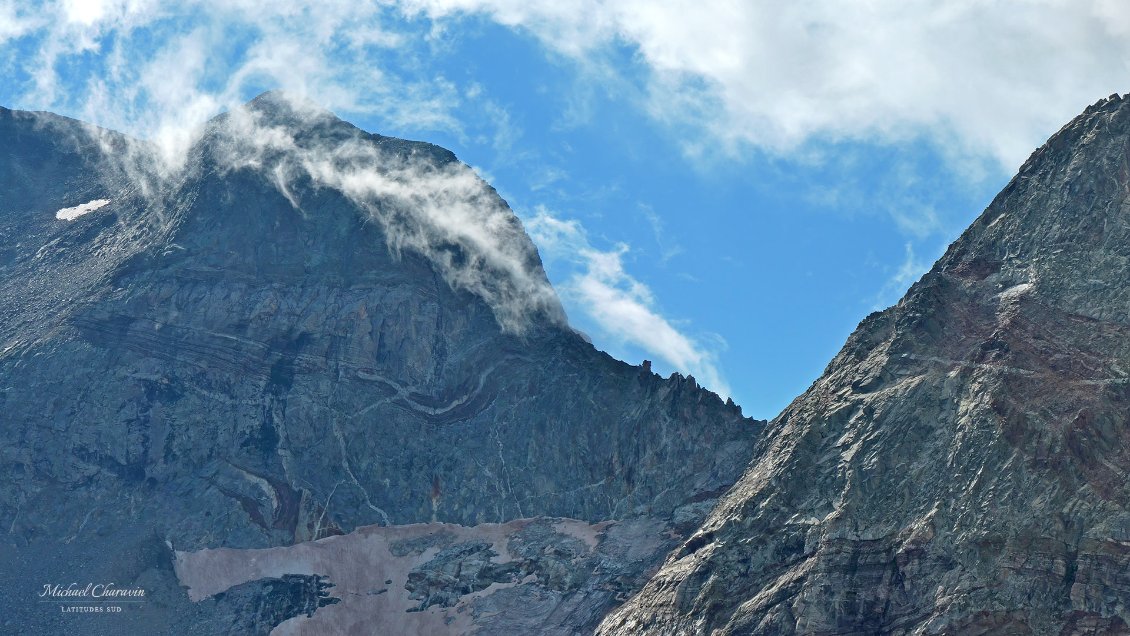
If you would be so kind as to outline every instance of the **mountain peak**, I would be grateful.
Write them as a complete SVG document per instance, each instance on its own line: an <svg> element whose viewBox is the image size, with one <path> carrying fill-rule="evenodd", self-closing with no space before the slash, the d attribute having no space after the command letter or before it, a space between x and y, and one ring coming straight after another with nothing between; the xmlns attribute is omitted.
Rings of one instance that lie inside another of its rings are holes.
<svg viewBox="0 0 1130 636"><path fill-rule="evenodd" d="M334 113L308 98L279 89L264 92L242 105L236 110L252 114L258 123L265 126L324 129L330 127L340 127L348 130L362 132L354 126L341 119Z"/></svg>
<svg viewBox="0 0 1130 636"><path fill-rule="evenodd" d="M947 275L998 290L1023 288L1047 302L1103 320L1126 321L1130 316L1130 289L1120 283L1130 277L1130 264L1126 260L1127 212L1130 201L1130 166L1126 157L1130 142L1130 100L1113 95L1090 106L1038 148L983 213L949 249L926 279Z"/></svg>
<svg viewBox="0 0 1130 636"><path fill-rule="evenodd" d="M1036 151L988 208L896 306L864 319L821 378L773 421L745 476L640 594L606 618L601 634L690 633L1127 633L1126 545L1130 540L1130 438L1130 198L1130 101L1114 95L1089 107Z"/></svg>
<svg viewBox="0 0 1130 636"><path fill-rule="evenodd" d="M11 442L0 455L0 512L7 532L0 565L13 590L29 581L91 580L144 588L148 603L109 619L121 633L194 633L210 629L264 634L292 615L310 623L298 629L331 634L362 623L380 632L477 630L487 633L583 633L632 590L740 475L760 427L706 389L614 360L568 330L532 243L505 202L468 167L426 145L376 136L272 94L211 122L181 169L150 192L59 140L54 130L0 124L0 435ZM38 603L16 603L4 620L28 632L57 632L59 617ZM277 550L280 578L264 577L264 551ZM302 557L311 550L333 557L328 570ZM322 611L330 585L342 611ZM56 215L76 207L89 213Z"/></svg>

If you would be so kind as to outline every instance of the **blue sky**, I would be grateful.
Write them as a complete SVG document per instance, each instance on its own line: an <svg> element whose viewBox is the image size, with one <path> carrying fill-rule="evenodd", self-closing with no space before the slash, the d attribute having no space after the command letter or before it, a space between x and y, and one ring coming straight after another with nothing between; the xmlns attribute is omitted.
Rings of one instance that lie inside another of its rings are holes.
<svg viewBox="0 0 1130 636"><path fill-rule="evenodd" d="M1042 0L933 2L902 1L781 3L702 0L697 2L444 0L270 3L252 0L182 2L173 7L138 0L28 4L0 1L0 105L52 110L156 140L175 152L201 121L273 87L304 95L369 131L437 143L451 149L495 186L524 220L574 325L610 354L633 363L650 358L659 372L689 372L757 417L770 418L813 382L863 316L894 303L981 210L1034 148L1092 101L1130 87L1130 11L1121 3Z"/></svg>

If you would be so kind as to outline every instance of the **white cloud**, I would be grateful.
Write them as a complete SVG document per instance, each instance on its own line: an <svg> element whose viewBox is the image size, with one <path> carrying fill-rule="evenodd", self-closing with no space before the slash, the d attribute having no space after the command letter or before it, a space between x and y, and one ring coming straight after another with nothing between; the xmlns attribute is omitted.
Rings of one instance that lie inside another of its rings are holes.
<svg viewBox="0 0 1130 636"><path fill-rule="evenodd" d="M251 86L276 87L312 96L334 110L373 112L403 122L458 131L460 124L450 111L462 99L476 100L441 76L421 78L419 60L406 62L409 73L392 72L389 57L427 55L426 48L463 15L481 15L534 37L604 83L624 70L608 68L609 51L626 46L647 71L641 89L619 93L662 122L699 127L708 136L682 135L689 147L757 148L791 154L813 141L855 140L897 142L923 137L935 141L957 167L971 157L989 157L1010 171L1054 129L1099 97L1126 89L1130 55L1130 5L1114 0L1017 0L1008 3L973 0L941 3L925 0L817 0L802 3L726 0L569 0L535 3L518 0L330 0L281 3L262 0L190 0L172 5L144 0L64 0L31 10L0 0L0 41L25 36L37 38L34 55L17 62L32 78L25 104L63 111L94 95L130 95L95 113L105 126L142 122L146 133L236 106ZM79 53L104 51L118 60L108 77L95 78L88 90L70 81L62 87L60 73ZM400 16L432 20L409 33Z"/></svg>
<svg viewBox="0 0 1130 636"><path fill-rule="evenodd" d="M582 225L576 220L560 220L543 208L539 208L537 215L525 222L527 231L548 259L567 261L579 271L559 287L562 298L571 308L584 312L611 341L636 346L682 372L694 375L700 383L724 397L730 396L730 389L717 364L717 347L725 345L716 337L709 338L713 347L683 332L659 312L656 300L650 288L630 275L624 268L623 259L629 248L621 243L608 252L593 248Z"/></svg>
<svg viewBox="0 0 1130 636"><path fill-rule="evenodd" d="M39 21L25 11L21 11L17 5L9 0L0 0L0 44L4 44L6 40L18 38L39 27Z"/></svg>
<svg viewBox="0 0 1130 636"><path fill-rule="evenodd" d="M578 0L535 4L520 0L404 0L405 8L440 20L475 12L532 34L559 53L589 62L609 46L628 44L652 72L646 81L649 112L663 121L700 126L711 133L712 143L732 146L750 144L776 152L789 152L812 140L860 139L896 142L922 136L936 142L958 160L964 155L988 156L1010 171L1057 127L1101 96L1129 89L1130 48L1130 5L1112 0L1018 0L1014 2L902 0L784 2L724 0L679 0L657 3L644 0Z"/></svg>

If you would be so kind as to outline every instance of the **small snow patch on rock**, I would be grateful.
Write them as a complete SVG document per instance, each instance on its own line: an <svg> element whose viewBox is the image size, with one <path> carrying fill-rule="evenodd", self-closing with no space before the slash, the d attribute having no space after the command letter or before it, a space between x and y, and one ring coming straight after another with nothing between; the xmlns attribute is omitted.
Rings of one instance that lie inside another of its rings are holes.
<svg viewBox="0 0 1130 636"><path fill-rule="evenodd" d="M69 221L96 210L110 203L108 199L98 199L76 206L57 210L56 215L56 219Z"/></svg>
<svg viewBox="0 0 1130 636"><path fill-rule="evenodd" d="M1027 293L1032 289L1033 285L1030 283L1021 283L1010 287L999 293L999 296L1002 301L1014 300Z"/></svg>

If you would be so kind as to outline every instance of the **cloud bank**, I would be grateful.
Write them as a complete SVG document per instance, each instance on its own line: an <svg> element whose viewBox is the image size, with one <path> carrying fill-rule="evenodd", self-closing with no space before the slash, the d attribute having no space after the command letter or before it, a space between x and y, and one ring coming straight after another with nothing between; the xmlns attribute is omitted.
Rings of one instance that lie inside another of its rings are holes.
<svg viewBox="0 0 1130 636"><path fill-rule="evenodd" d="M748 146L786 154L814 141L859 140L896 142L925 137L949 152L955 162L986 157L1010 171L1062 122L1107 93L1127 90L1130 51L1130 5L1114 0L1041 0L936 2L908 0L782 2L589 0L531 3L520 0L388 0L267 2L262 0L193 0L172 4L143 0L62 0L37 6L0 0L0 45L8 52L4 63L22 85L21 105L76 112L97 123L174 143L185 127L241 103L249 89L277 87L313 97L335 111L376 113L389 120L454 130L461 126L451 107L466 97L444 76L419 77L420 57L468 16L488 19L534 37L561 59L577 61L579 72L600 68L599 81L638 82L644 96L638 105L658 121L700 129L708 138L694 143L738 150ZM644 71L639 78L612 67L610 52L627 48Z"/></svg>
<svg viewBox="0 0 1130 636"><path fill-rule="evenodd" d="M1105 94L1130 90L1130 5L1114 0L1042 0L933 2L928 0L896 0L783 2L724 0L675 0L659 3L642 0L567 0L551 3L530 3L519 0L404 0L402 7L438 21L476 14L529 33L563 56L588 62L615 46L628 46L646 69L644 107L659 120L698 127L710 135L709 142L737 150L746 145L786 154L812 141L863 140L894 142L924 137L949 151L955 161L986 156L1010 172L1059 125Z"/></svg>

